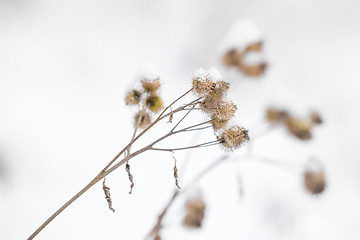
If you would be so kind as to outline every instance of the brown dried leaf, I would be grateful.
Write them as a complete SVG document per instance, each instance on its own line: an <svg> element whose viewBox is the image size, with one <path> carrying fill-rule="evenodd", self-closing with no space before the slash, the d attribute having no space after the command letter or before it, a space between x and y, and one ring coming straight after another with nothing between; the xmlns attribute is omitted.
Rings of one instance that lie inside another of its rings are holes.
<svg viewBox="0 0 360 240"><path fill-rule="evenodd" d="M110 195L110 188L105 185L105 182L106 178L104 178L103 183L103 190L105 194L105 199L107 200L110 211L111 209L114 213L115 211L112 207L112 201Z"/></svg>
<svg viewBox="0 0 360 240"><path fill-rule="evenodd" d="M126 171L128 174L129 179L131 183L129 194L132 194L133 186L134 188L133 176L130 171L130 166L127 161L126 166Z"/></svg>

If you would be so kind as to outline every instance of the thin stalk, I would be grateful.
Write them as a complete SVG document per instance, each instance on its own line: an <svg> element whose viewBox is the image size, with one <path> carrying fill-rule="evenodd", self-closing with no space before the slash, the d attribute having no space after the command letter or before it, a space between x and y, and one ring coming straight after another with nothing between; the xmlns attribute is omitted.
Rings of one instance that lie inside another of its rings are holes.
<svg viewBox="0 0 360 240"><path fill-rule="evenodd" d="M145 151L150 149L149 145L146 147L139 150L123 159L117 164L111 168L110 167L128 148L158 122L163 118L161 118L168 109L178 101L192 91L192 88L186 92L175 100L163 110L156 120L146 128L138 135L131 140L108 164L99 172L93 180L92 180L84 187L69 200L63 205L44 222L41 226L36 229L34 233L29 236L28 240L32 240L36 236L54 219L77 199L99 181L117 168L123 164L128 160Z"/></svg>
<svg viewBox="0 0 360 240"><path fill-rule="evenodd" d="M212 141L204 143L191 146L179 148L166 149L164 148L151 148L151 150L164 151L171 151L169 152L173 151L184 150L196 148L205 147L216 145L220 143L220 141L218 140L214 140L216 141Z"/></svg>
<svg viewBox="0 0 360 240"><path fill-rule="evenodd" d="M181 192L177 191L175 191L175 192L162 212L159 216L157 222L153 228L150 232L145 238L146 239L147 239L152 236L154 236L154 234L159 232L162 226L162 221L168 210L171 206L177 197L182 194L189 190L193 185L203 177L210 172L217 166L221 163L228 158L228 155L224 155L215 161L205 168L195 176L193 180L184 188L183 188Z"/></svg>
<svg viewBox="0 0 360 240"><path fill-rule="evenodd" d="M202 130L213 127L214 126L210 125L209 126L198 128L197 128L192 129L184 130L185 132L194 131Z"/></svg>

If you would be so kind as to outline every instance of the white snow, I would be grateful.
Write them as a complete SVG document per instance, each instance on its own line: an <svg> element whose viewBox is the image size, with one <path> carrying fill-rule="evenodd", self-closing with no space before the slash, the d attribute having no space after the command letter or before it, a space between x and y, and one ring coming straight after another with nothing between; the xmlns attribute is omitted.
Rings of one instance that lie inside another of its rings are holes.
<svg viewBox="0 0 360 240"><path fill-rule="evenodd" d="M222 52L232 49L244 50L246 47L253 43L255 43L263 40L263 35L262 33L255 23L248 19L241 19L236 22L232 27L220 45L220 48Z"/></svg>
<svg viewBox="0 0 360 240"><path fill-rule="evenodd" d="M156 68L153 64L149 62L144 62L139 68L136 74L135 75L135 81L140 81L144 79L148 80L152 80L157 79L161 76Z"/></svg>
<svg viewBox="0 0 360 240"><path fill-rule="evenodd" d="M220 72L214 67L210 67L210 68L206 70L202 68L196 70L192 77L194 79L200 79L204 80L207 79L211 79L213 81L218 81L222 79Z"/></svg>

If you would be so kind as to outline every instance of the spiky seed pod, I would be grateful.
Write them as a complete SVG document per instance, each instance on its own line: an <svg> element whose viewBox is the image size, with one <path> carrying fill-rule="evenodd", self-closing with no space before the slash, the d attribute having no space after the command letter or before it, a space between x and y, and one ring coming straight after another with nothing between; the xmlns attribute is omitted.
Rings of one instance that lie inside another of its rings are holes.
<svg viewBox="0 0 360 240"><path fill-rule="evenodd" d="M313 194L319 194L323 192L326 186L326 183L323 170L317 172L311 171L306 171L304 174L304 180L305 186L308 191Z"/></svg>
<svg viewBox="0 0 360 240"><path fill-rule="evenodd" d="M125 99L126 104L129 105L135 105L139 104L142 95L140 91L133 89L135 90L130 91L126 96Z"/></svg>
<svg viewBox="0 0 360 240"><path fill-rule="evenodd" d="M201 227L203 219L204 219L206 206L204 201L200 198L198 198L187 202L186 204L186 208L187 214L184 220L184 225L188 227L198 228Z"/></svg>
<svg viewBox="0 0 360 240"><path fill-rule="evenodd" d="M274 109L272 108L268 108L266 112L266 117L267 121L273 124L275 124L284 123L289 115L287 111Z"/></svg>
<svg viewBox="0 0 360 240"><path fill-rule="evenodd" d="M213 97L213 94L215 94L218 87L216 83L221 81L221 75L217 69L213 67L212 67L207 70L202 69L202 68L197 70L192 77L192 82L193 90L194 94L200 97L206 98L207 97Z"/></svg>
<svg viewBox="0 0 360 240"><path fill-rule="evenodd" d="M236 105L231 101L224 101L219 103L215 113L216 113L218 119L224 120L228 120L234 117L234 115L237 109Z"/></svg>
<svg viewBox="0 0 360 240"><path fill-rule="evenodd" d="M222 129L224 129L226 127L229 120L219 119L216 114L213 114L211 118L212 118L211 122L210 122L212 125L214 130L216 131Z"/></svg>
<svg viewBox="0 0 360 240"><path fill-rule="evenodd" d="M221 103L219 102L223 101L224 96L226 96L228 88L229 89L230 84L224 81L218 81L215 83L215 87L213 91L210 95L207 96L207 101L210 101L214 104Z"/></svg>
<svg viewBox="0 0 360 240"><path fill-rule="evenodd" d="M163 102L160 96L156 94L152 94L146 98L145 103L148 109L153 112L157 113L158 112L162 109L163 109Z"/></svg>
<svg viewBox="0 0 360 240"><path fill-rule="evenodd" d="M323 120L321 116L318 112L314 111L313 111L310 116L310 119L312 123L317 124L322 124L323 122Z"/></svg>
<svg viewBox="0 0 360 240"><path fill-rule="evenodd" d="M145 92L151 93L155 93L160 87L160 83L159 79L149 80L145 79L141 81L142 86Z"/></svg>
<svg viewBox="0 0 360 240"><path fill-rule="evenodd" d="M240 66L239 66L242 71L243 69L244 74L250 77L258 77L262 76L265 72L268 66L267 63L263 62L257 64L251 65L253 64L243 64Z"/></svg>
<svg viewBox="0 0 360 240"><path fill-rule="evenodd" d="M221 143L225 150L229 150L231 151L236 149L240 147L246 142L250 140L250 138L248 134L248 130L242 127L237 126L233 126L223 131L220 137L218 137Z"/></svg>
<svg viewBox="0 0 360 240"><path fill-rule="evenodd" d="M312 135L311 132L313 125L313 123L312 122L308 120L300 119L293 117L288 117L286 120L286 125L289 132L293 135L302 140L306 140L311 139Z"/></svg>
<svg viewBox="0 0 360 240"><path fill-rule="evenodd" d="M234 49L233 49L231 50L230 50L223 55L223 62L225 66L230 67L234 66L238 66L242 65L243 57L243 56L238 50Z"/></svg>
<svg viewBox="0 0 360 240"><path fill-rule="evenodd" d="M263 46L263 42L262 41L258 41L258 42L253 43L247 46L245 50L245 52L251 51L255 51L258 52L262 51Z"/></svg>
<svg viewBox="0 0 360 240"><path fill-rule="evenodd" d="M145 112L146 113L142 113L140 112L138 113L137 113L135 117L135 123L134 121L135 128L138 123L139 123L139 128L143 128L144 129L148 127L151 123L151 118L149 114ZM141 115L141 119L139 119L140 117Z"/></svg>
<svg viewBox="0 0 360 240"><path fill-rule="evenodd" d="M197 78L198 79L193 79L193 91L200 97L205 97L212 93L215 89L215 83L213 82L208 78L201 79Z"/></svg>

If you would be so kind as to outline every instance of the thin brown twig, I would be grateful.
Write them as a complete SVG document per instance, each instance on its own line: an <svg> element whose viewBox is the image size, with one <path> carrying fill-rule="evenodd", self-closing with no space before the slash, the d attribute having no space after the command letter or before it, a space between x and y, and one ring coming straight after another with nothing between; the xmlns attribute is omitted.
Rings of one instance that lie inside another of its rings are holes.
<svg viewBox="0 0 360 240"><path fill-rule="evenodd" d="M173 105L193 90L192 88L186 92L176 99L169 105L164 109L155 121L146 128L138 135L132 140L112 159L93 179L84 187L71 198L56 211L42 224L29 236L28 240L32 240L36 236L53 220L63 211L88 190L99 181L113 171L123 164L127 160L149 149L144 148L134 153L136 154L130 154L125 161L123 160L119 163L111 168L110 168L117 159L135 142L150 129L158 122L162 119L162 117L167 110Z"/></svg>

